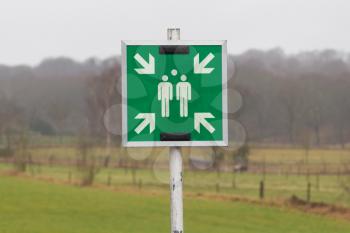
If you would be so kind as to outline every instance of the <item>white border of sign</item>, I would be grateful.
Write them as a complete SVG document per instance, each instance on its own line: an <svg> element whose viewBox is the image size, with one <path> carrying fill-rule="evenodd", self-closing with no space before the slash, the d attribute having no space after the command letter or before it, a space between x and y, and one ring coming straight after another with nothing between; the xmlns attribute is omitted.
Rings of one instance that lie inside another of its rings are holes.
<svg viewBox="0 0 350 233"><path fill-rule="evenodd" d="M228 106L227 95L227 40L217 41L189 41L185 40L171 41L166 40L164 41L127 41L122 41L121 45L122 57L122 134L122 143L124 147L179 147L186 146L184 147L196 146L200 147L211 146L228 146L228 115L227 110ZM222 103L223 104L222 109L222 124L223 140L219 141L147 141L129 142L127 138L127 80L126 45L193 45L222 45Z"/></svg>

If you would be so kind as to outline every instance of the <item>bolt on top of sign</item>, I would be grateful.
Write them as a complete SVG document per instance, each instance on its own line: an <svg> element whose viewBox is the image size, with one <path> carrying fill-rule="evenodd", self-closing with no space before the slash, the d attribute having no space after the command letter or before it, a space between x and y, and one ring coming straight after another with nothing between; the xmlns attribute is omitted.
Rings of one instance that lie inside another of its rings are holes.
<svg viewBox="0 0 350 233"><path fill-rule="evenodd" d="M123 63L122 67L123 99L123 145L128 146L226 146L228 141L227 134L227 60L226 41L122 41L122 48Z"/></svg>

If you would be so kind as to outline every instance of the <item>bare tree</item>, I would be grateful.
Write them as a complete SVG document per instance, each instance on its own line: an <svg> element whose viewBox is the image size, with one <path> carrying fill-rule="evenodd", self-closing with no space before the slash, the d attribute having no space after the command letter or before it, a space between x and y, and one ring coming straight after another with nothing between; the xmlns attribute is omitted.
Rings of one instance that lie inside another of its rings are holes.
<svg viewBox="0 0 350 233"><path fill-rule="evenodd" d="M330 108L332 122L331 123L334 128L334 134L337 143L339 143L344 150L346 144L349 139L350 121L350 102L349 91L350 85L345 78L341 78L336 82L338 83L337 88L337 92L335 92L331 102L332 104Z"/></svg>
<svg viewBox="0 0 350 233"><path fill-rule="evenodd" d="M96 174L100 171L101 165L99 162L100 161L97 156L94 150L94 143L93 139L85 134L81 134L79 138L78 145L77 150L78 148L77 155L77 168L80 173L81 177L81 185L84 186L89 186L93 184Z"/></svg>
<svg viewBox="0 0 350 233"><path fill-rule="evenodd" d="M28 138L28 134L26 130L22 130L20 133L19 137L16 142L16 149L14 154L14 158L13 160L16 171L21 172L25 172L27 169L27 165L32 162L31 159L31 155L28 149L28 145L29 143Z"/></svg>
<svg viewBox="0 0 350 233"><path fill-rule="evenodd" d="M299 137L299 140L301 145L304 150L304 165L306 169L305 173L307 185L306 194L306 198L309 203L311 200L311 191L310 172L310 168L309 153L311 146L311 133L308 131L310 130L304 130Z"/></svg>
<svg viewBox="0 0 350 233"><path fill-rule="evenodd" d="M10 157L15 155L16 148L15 144L22 143L19 141L15 142L15 134L24 129L25 125L23 113L23 109L19 107L15 100L7 98L5 95L0 95L0 137L5 136L6 141L6 145L5 149L1 151L2 156L6 157ZM19 162L19 158L16 160ZM22 168L17 170L23 170Z"/></svg>
<svg viewBox="0 0 350 233"><path fill-rule="evenodd" d="M249 160L250 148L248 144L245 144L237 150L232 153L232 159L235 171L247 171L248 169L249 164Z"/></svg>
<svg viewBox="0 0 350 233"><path fill-rule="evenodd" d="M86 99L89 110L89 117L90 127L93 131L93 129L100 128L101 133L105 133L105 144L106 152L107 156L111 156L111 151L112 137L109 131L102 127L104 119L104 115L108 109L115 103L120 101L120 93L119 95L116 88L117 86L117 82L120 75L119 67L116 62L112 60L106 62L106 68L100 73L89 79L88 86L88 94ZM105 121L110 121L108 113L106 116L107 120Z"/></svg>
<svg viewBox="0 0 350 233"><path fill-rule="evenodd" d="M287 130L289 137L289 141L294 144L295 142L295 135L297 128L297 121L299 117L301 104L300 93L299 94L298 89L297 82L294 80L285 80L281 88L281 96L280 100L285 110L286 115L287 126Z"/></svg>
<svg viewBox="0 0 350 233"><path fill-rule="evenodd" d="M344 174L341 179L339 179L340 186L343 190L345 194L349 197L350 197L350 161L346 161L348 162L343 163L344 168L343 169L343 174Z"/></svg>
<svg viewBox="0 0 350 233"><path fill-rule="evenodd" d="M212 155L213 165L212 165L216 172L217 172L217 176L220 177L221 173L221 167L224 160L224 154L222 150L218 147L212 147L212 151L213 151Z"/></svg>
<svg viewBox="0 0 350 233"><path fill-rule="evenodd" d="M63 143L63 133L64 123L65 119L69 116L70 110L65 101L59 100L55 100L47 109L48 114L51 119L53 119L54 122L56 126L56 132L58 132L60 136L60 143Z"/></svg>

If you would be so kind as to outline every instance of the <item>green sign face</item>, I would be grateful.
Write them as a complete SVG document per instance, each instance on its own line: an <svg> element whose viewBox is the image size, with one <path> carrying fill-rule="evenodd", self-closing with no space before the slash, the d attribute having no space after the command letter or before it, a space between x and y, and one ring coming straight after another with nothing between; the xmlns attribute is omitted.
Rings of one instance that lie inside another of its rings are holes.
<svg viewBox="0 0 350 233"><path fill-rule="evenodd" d="M123 145L129 146L227 146L227 93L226 89L227 73L227 61L226 42L172 41L148 42L126 41L122 43L123 62L122 66L123 72Z"/></svg>

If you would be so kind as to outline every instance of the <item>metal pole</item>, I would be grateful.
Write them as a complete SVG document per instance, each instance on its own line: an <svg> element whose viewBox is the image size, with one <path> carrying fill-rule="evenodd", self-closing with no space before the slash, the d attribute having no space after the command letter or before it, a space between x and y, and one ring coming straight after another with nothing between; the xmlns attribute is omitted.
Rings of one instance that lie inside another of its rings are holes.
<svg viewBox="0 0 350 233"><path fill-rule="evenodd" d="M183 233L183 198L182 187L183 183L182 174L182 157L180 148L176 147L170 147L170 179L171 201L171 233Z"/></svg>
<svg viewBox="0 0 350 233"><path fill-rule="evenodd" d="M182 192L183 186L183 179L182 158L181 151L179 147L170 147L170 165L169 163L170 169L170 181L171 203L171 233L183 233L183 190ZM167 30L168 40L180 40L180 28L171 28Z"/></svg>

